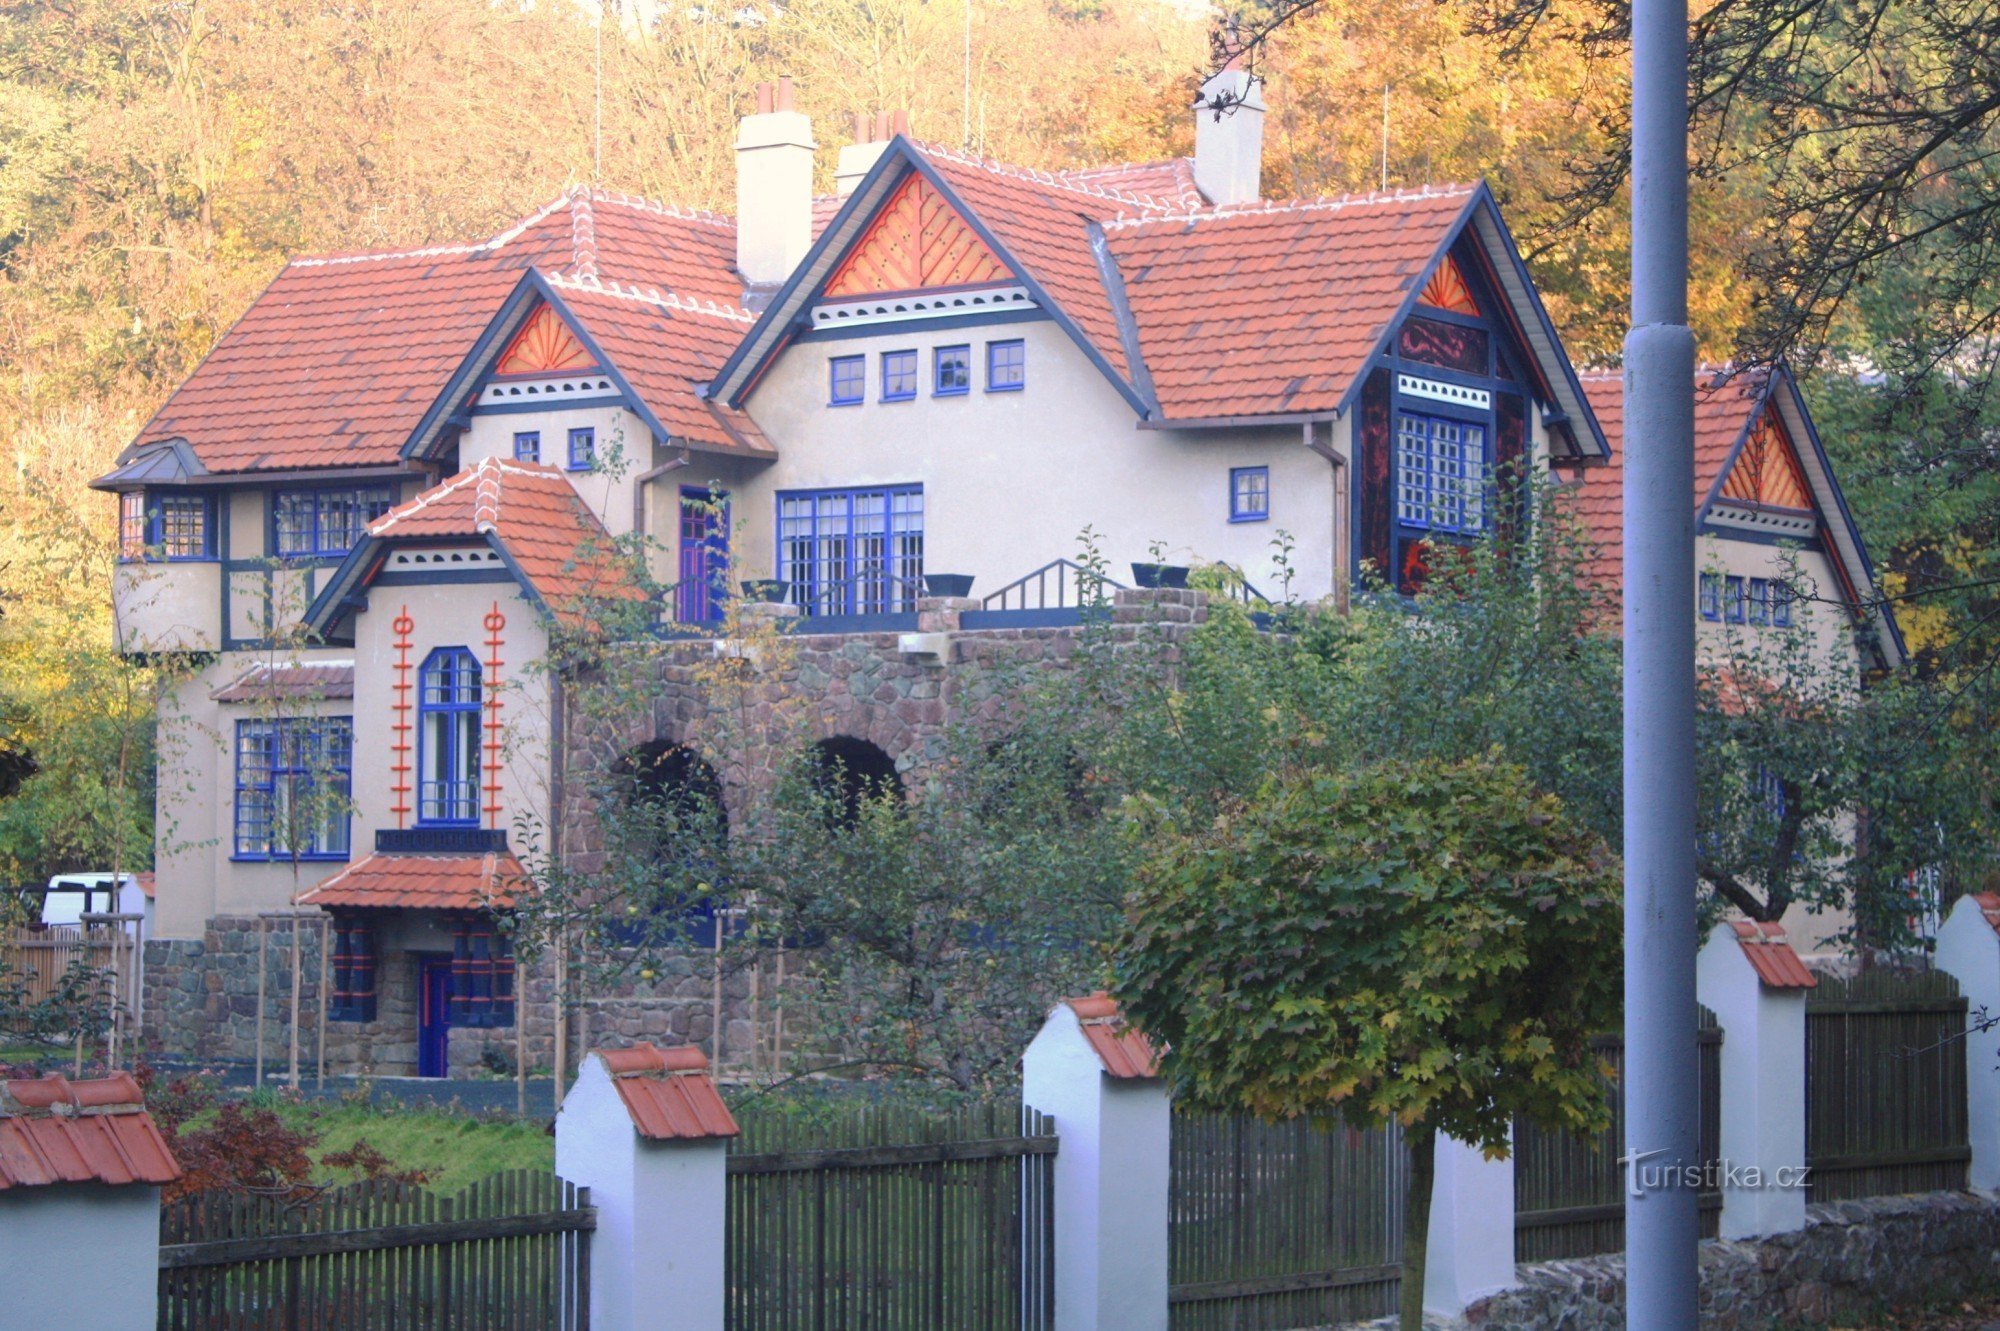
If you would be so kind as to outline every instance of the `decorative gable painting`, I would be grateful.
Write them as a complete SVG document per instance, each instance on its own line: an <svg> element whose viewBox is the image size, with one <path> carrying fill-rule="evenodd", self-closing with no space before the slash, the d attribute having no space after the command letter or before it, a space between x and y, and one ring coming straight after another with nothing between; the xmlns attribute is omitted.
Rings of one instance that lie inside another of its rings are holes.
<svg viewBox="0 0 2000 1331"><path fill-rule="evenodd" d="M824 295L831 298L989 284L1013 280L1013 275L972 228L923 176L913 172L881 208L870 226L828 282Z"/></svg>
<svg viewBox="0 0 2000 1331"><path fill-rule="evenodd" d="M1724 483L1720 496L1723 500L1760 507L1809 511L1813 506L1797 455L1782 425L1768 409L1760 415Z"/></svg>
<svg viewBox="0 0 2000 1331"><path fill-rule="evenodd" d="M584 372L598 369L594 359L566 323L545 303L525 323L496 364L495 373L508 376L527 376Z"/></svg>

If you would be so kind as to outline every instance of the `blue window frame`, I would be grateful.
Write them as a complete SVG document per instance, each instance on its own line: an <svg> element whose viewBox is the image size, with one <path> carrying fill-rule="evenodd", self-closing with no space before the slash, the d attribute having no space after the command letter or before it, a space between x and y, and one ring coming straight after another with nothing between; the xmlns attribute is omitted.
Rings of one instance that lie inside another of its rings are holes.
<svg viewBox="0 0 2000 1331"><path fill-rule="evenodd" d="M1435 532L1477 534L1486 528L1486 498L1491 478L1486 426L1430 414L1398 411L1396 438L1396 512L1403 525Z"/></svg>
<svg viewBox="0 0 2000 1331"><path fill-rule="evenodd" d="M1730 576L1725 579L1724 588L1724 620L1730 623L1743 623L1745 619L1745 579L1738 576Z"/></svg>
<svg viewBox="0 0 2000 1331"><path fill-rule="evenodd" d="M1749 623L1755 625L1769 625L1771 621L1771 585L1768 580L1761 578L1751 578L1748 587L1748 603L1747 618Z"/></svg>
<svg viewBox="0 0 2000 1331"><path fill-rule="evenodd" d="M395 503L395 490L389 485L351 488L277 491L272 500L273 549L280 557L333 557L348 554L365 533L369 524L387 512Z"/></svg>
<svg viewBox="0 0 2000 1331"><path fill-rule="evenodd" d="M1793 589L1788 582L1781 580L1773 580L1771 584L1771 622L1775 627L1788 628L1792 623L1792 604L1794 597Z"/></svg>
<svg viewBox="0 0 2000 1331"><path fill-rule="evenodd" d="M881 387L880 400L885 402L913 400L917 395L918 355L915 350L884 352L881 359Z"/></svg>
<svg viewBox="0 0 2000 1331"><path fill-rule="evenodd" d="M578 427L568 431L568 469L574 471L591 469L595 462L595 433L593 427Z"/></svg>
<svg viewBox="0 0 2000 1331"><path fill-rule="evenodd" d="M835 406L858 405L865 401L865 357L858 355L832 357L830 361L830 403Z"/></svg>
<svg viewBox="0 0 2000 1331"><path fill-rule="evenodd" d="M960 345L939 347L935 350L933 396L955 396L970 393L970 346Z"/></svg>
<svg viewBox="0 0 2000 1331"><path fill-rule="evenodd" d="M1022 339L988 342L986 346L987 375L986 392L1021 391L1025 384L1025 344Z"/></svg>
<svg viewBox="0 0 2000 1331"><path fill-rule="evenodd" d="M1268 469L1267 465L1230 469L1230 501L1229 520L1234 523L1268 520L1270 495Z"/></svg>
<svg viewBox="0 0 2000 1331"><path fill-rule="evenodd" d="M350 717L300 717L237 721L234 823L234 858L250 860L290 860L295 851L300 859L339 860L349 858L352 722Z"/></svg>
<svg viewBox="0 0 2000 1331"><path fill-rule="evenodd" d="M854 615L913 612L921 592L923 572L923 493L920 485L780 493L778 497L778 576L789 583L791 600L807 615Z"/></svg>
<svg viewBox="0 0 2000 1331"><path fill-rule="evenodd" d="M1703 619L1711 621L1720 620L1722 592L1722 576L1718 573L1704 573L1700 575L1699 588L1699 613Z"/></svg>
<svg viewBox="0 0 2000 1331"><path fill-rule="evenodd" d="M126 562L161 560L173 562L212 560L216 558L216 503L213 495L131 491L120 494L119 560Z"/></svg>
<svg viewBox="0 0 2000 1331"><path fill-rule="evenodd" d="M539 463L541 459L541 447L539 431L521 431L514 434L513 454L516 460Z"/></svg>
<svg viewBox="0 0 2000 1331"><path fill-rule="evenodd" d="M433 650L421 667L419 685L418 824L436 826L475 826L479 818L479 727L482 699L479 663L470 651L460 646Z"/></svg>

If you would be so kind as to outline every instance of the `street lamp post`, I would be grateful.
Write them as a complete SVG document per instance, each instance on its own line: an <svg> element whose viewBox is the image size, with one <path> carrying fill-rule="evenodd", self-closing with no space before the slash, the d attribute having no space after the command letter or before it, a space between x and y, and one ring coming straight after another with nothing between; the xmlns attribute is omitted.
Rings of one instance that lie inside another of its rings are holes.
<svg viewBox="0 0 2000 1331"><path fill-rule="evenodd" d="M1632 1331L1692 1331L1696 1325L1698 1117L1695 974L1695 732L1692 402L1695 342L1687 321L1687 0L1633 0L1632 326L1625 342L1624 574L1625 1138L1628 1184L1626 1201L1627 1325Z"/></svg>

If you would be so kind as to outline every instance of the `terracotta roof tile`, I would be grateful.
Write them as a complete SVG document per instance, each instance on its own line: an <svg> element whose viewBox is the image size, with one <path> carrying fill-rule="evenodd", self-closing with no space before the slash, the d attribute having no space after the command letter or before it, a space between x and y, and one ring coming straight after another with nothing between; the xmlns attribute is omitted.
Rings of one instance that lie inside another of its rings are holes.
<svg viewBox="0 0 2000 1331"><path fill-rule="evenodd" d="M1253 414L1330 411L1338 406L1415 283L1449 236L1473 195L1472 187L1449 188L1292 205L1219 209L1162 220L1126 220L1107 225L1108 242L1120 268L1146 361L1164 416L1170 420Z"/></svg>
<svg viewBox="0 0 2000 1331"><path fill-rule="evenodd" d="M2000 933L2000 893L1986 892L1973 895L1973 900L1981 912L1983 917L1996 933Z"/></svg>
<svg viewBox="0 0 2000 1331"><path fill-rule="evenodd" d="M276 665L261 663L253 666L228 684L212 692L211 698L219 702L232 703L276 699L352 699L354 684L353 662L319 662Z"/></svg>
<svg viewBox="0 0 2000 1331"><path fill-rule="evenodd" d="M209 472L395 464L404 443L506 296L527 270L594 272L601 281L655 288L692 301L733 306L740 298L731 222L601 192L575 191L483 243L386 253L301 258L288 264L137 436L135 446L183 437Z"/></svg>
<svg viewBox="0 0 2000 1331"><path fill-rule="evenodd" d="M478 854L370 854L301 894L301 904L323 907L475 910L506 909L513 904L516 891L526 880L523 868L511 853Z"/></svg>
<svg viewBox="0 0 2000 1331"><path fill-rule="evenodd" d="M488 458L384 514L370 526L371 537L394 539L469 539L485 535L488 528L550 612L566 623L582 622L592 600L638 599L646 595L611 536L559 469L545 464Z"/></svg>
<svg viewBox="0 0 2000 1331"><path fill-rule="evenodd" d="M639 1134L649 1140L703 1140L738 1136L739 1127L718 1093L703 1052L691 1046L660 1049L648 1043L623 1049L598 1051Z"/></svg>
<svg viewBox="0 0 2000 1331"><path fill-rule="evenodd" d="M1583 571L1586 578L1615 599L1622 586L1622 528L1624 427L1623 383L1620 374L1599 372L1578 376L1611 450L1610 460L1600 465L1578 468L1576 478L1565 486L1565 502L1570 504L1594 550ZM1695 472L1692 505L1698 510L1719 476L1733 446L1747 424L1759 390L1745 375L1717 385L1711 372L1704 372L1695 397Z"/></svg>
<svg viewBox="0 0 2000 1331"><path fill-rule="evenodd" d="M1192 157L1177 157L1153 162L1114 164L1096 167L1072 169L1056 173L1066 182L1110 189L1151 199L1182 213L1208 206L1195 183Z"/></svg>
<svg viewBox="0 0 2000 1331"><path fill-rule="evenodd" d="M1764 986L1776 989L1808 989L1816 987L1817 980L1791 946L1781 925L1774 922L1738 921L1731 922L1741 947Z"/></svg>
<svg viewBox="0 0 2000 1331"><path fill-rule="evenodd" d="M72 1081L59 1075L0 1083L0 1190L65 1183L162 1184L178 1179L182 1173L165 1140L144 1107L140 1086L130 1075L122 1072L100 1079Z"/></svg>
<svg viewBox="0 0 2000 1331"><path fill-rule="evenodd" d="M1107 1075L1119 1079L1149 1079L1159 1076L1159 1057L1146 1037L1128 1026L1120 1014L1115 1001L1102 991L1089 996L1065 1001L1077 1017L1084 1035L1099 1058Z"/></svg>

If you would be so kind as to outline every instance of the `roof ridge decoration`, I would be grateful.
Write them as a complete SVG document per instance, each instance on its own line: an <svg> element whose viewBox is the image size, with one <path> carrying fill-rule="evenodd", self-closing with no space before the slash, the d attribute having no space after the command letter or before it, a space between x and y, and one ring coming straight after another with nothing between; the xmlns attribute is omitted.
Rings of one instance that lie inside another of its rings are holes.
<svg viewBox="0 0 2000 1331"><path fill-rule="evenodd" d="M601 186L577 187L584 192L595 202L716 226L734 228L734 217L711 210L697 209L608 189Z"/></svg>
<svg viewBox="0 0 2000 1331"><path fill-rule="evenodd" d="M676 293L598 278L560 273L546 273L543 278L550 286L560 290L592 294L645 303L685 313L720 318L747 324L755 322L757 316L749 310L712 301L685 298Z"/></svg>
<svg viewBox="0 0 2000 1331"><path fill-rule="evenodd" d="M1074 181L1054 172L1008 164L927 141L910 139L910 143L922 153L999 175L1132 207L1164 211L1171 206L1155 198L1105 186Z"/></svg>
<svg viewBox="0 0 2000 1331"><path fill-rule="evenodd" d="M585 189L578 189L571 211L571 236L572 266L577 276L584 280L596 280L598 273L593 205L590 192Z"/></svg>
<svg viewBox="0 0 2000 1331"><path fill-rule="evenodd" d="M484 495L484 479L490 474L493 479L493 500L498 504L500 479L508 474L527 476L561 476L561 472L552 466L488 457L455 476L441 482L375 520L368 529L371 536L387 536L394 525L402 520L413 517L469 485L480 487L474 494Z"/></svg>
<svg viewBox="0 0 2000 1331"><path fill-rule="evenodd" d="M475 532L483 535L493 533L497 528L501 505L501 474L496 470L482 469L476 488L473 515Z"/></svg>
<svg viewBox="0 0 2000 1331"><path fill-rule="evenodd" d="M1445 198L1468 197L1479 191L1475 184L1448 184L1439 186L1428 185L1414 189L1375 191L1308 200L1264 200L1252 203L1208 207L1199 210L1161 215L1107 219L1102 223L1108 230L1137 227L1231 220L1272 215L1283 215Z"/></svg>
<svg viewBox="0 0 2000 1331"><path fill-rule="evenodd" d="M504 248L536 225L572 203L571 195L565 193L509 227L480 242L425 246L406 249L295 257L288 262L287 267L326 267L380 261L480 253Z"/></svg>

